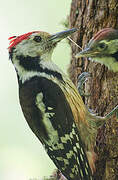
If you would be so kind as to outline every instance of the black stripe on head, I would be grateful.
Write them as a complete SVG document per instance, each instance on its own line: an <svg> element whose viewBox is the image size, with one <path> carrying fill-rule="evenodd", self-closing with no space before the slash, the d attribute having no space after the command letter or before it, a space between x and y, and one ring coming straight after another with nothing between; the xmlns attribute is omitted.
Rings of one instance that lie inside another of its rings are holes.
<svg viewBox="0 0 118 180"><path fill-rule="evenodd" d="M34 57L28 56L25 57L22 55L18 56L15 57L19 60L20 65L26 69L28 71L35 71L48 74L49 75L51 75L57 78L58 79L63 81L63 79L61 73L60 73L56 71L51 70L47 68L42 68L39 62L40 62L40 57L38 56Z"/></svg>
<svg viewBox="0 0 118 180"><path fill-rule="evenodd" d="M110 55L116 60L114 61L117 61L118 63L118 51L113 54Z"/></svg>
<svg viewBox="0 0 118 180"><path fill-rule="evenodd" d="M26 56L21 55L20 56L16 56L16 57L19 61L19 63L23 68L24 66L24 69L28 70L26 71L31 71L35 70L36 71L39 64L40 58L39 56L34 57L28 56L24 57Z"/></svg>

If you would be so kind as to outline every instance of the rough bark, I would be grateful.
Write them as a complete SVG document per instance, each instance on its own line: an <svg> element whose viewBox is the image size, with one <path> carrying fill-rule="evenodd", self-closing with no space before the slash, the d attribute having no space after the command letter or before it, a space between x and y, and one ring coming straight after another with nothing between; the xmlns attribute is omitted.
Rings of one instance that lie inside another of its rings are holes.
<svg viewBox="0 0 118 180"><path fill-rule="evenodd" d="M76 86L77 80L77 76L84 71L88 71L92 74L92 78L86 83L85 88L86 91L90 91L91 96L89 98L85 98L85 103L89 108L94 110L94 112L102 116L109 112L114 107L118 104L118 73L114 73L110 71L103 65L96 63L91 62L86 59L75 59L75 54L80 51L78 47L71 43L72 53L72 59L70 63L69 72L70 77ZM106 27L112 27L118 29L118 0L72 0L70 15L69 20L70 27L76 27L79 29L78 33L72 35L72 39L78 44L82 47L84 47L94 34L99 30ZM108 122L98 131L98 135L96 141L96 145L95 149L98 155L98 159L96 163L96 172L94 175L95 180L114 180L118 179L118 123L116 117L114 117Z"/></svg>

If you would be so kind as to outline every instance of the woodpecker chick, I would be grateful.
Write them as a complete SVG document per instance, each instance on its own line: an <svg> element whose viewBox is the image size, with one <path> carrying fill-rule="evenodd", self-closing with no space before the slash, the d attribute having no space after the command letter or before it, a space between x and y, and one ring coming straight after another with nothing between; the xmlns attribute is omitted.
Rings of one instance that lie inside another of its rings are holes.
<svg viewBox="0 0 118 180"><path fill-rule="evenodd" d="M88 57L94 61L98 62L102 64L103 64L108 67L108 69L112 70L114 72L118 72L118 30L110 28L106 28L101 30L96 34L95 34L91 40L89 42L85 48L86 49L84 49L76 55L76 58L83 57Z"/></svg>
<svg viewBox="0 0 118 180"><path fill-rule="evenodd" d="M77 128L75 122L82 120L86 127L86 122L85 118L86 112L83 101L79 95L76 88L68 77L52 62L51 58L53 50L56 46L59 41L78 30L73 28L73 29L61 32L53 35L43 32L38 31L27 33L23 35L16 37L11 37L11 43L9 47L9 52L10 58L15 68L17 74L19 87L19 94L20 104L25 118L31 129L41 142L45 148L49 156L53 161L57 167L64 175L67 179L72 180L81 180L85 179L88 180L92 179L91 172L88 162L84 147L85 146L81 138L81 134Z"/></svg>

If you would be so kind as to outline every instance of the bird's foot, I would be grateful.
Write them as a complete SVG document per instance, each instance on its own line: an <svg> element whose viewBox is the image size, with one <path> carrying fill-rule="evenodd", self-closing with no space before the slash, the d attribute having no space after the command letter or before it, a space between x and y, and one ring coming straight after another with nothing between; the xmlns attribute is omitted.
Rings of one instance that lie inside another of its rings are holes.
<svg viewBox="0 0 118 180"><path fill-rule="evenodd" d="M88 79L89 77L90 79L91 75L89 72L84 72L78 76L77 81L77 87L78 91L81 96L89 97L90 95L91 94L86 94L84 89L84 85L85 83Z"/></svg>
<svg viewBox="0 0 118 180"><path fill-rule="evenodd" d="M105 119L109 119L110 117L116 113L116 117L118 120L118 104L116 107L112 109L112 111L105 116Z"/></svg>

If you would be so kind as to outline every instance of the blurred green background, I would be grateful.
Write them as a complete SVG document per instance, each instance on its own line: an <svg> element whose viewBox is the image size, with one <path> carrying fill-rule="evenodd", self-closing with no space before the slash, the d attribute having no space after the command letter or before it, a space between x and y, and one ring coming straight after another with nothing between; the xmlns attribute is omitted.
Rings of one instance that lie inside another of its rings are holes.
<svg viewBox="0 0 118 180"><path fill-rule="evenodd" d="M8 36L19 35L31 31L35 30L39 30L46 31L51 33L55 33L64 29L61 22L65 20L70 11L71 0L24 0L13 0L7 1L5 0L0 3L0 62L0 138L0 180L37 180L45 175L50 175L52 171L55 167L51 160L49 159L42 146L38 140L31 131L26 122L24 118L19 104L18 93L18 88L16 74L12 64L11 63L8 58L8 52L7 48L9 44L8 43ZM59 65L65 72L70 59L70 48L66 41L62 41L55 50L53 55L53 59L57 65Z"/></svg>

